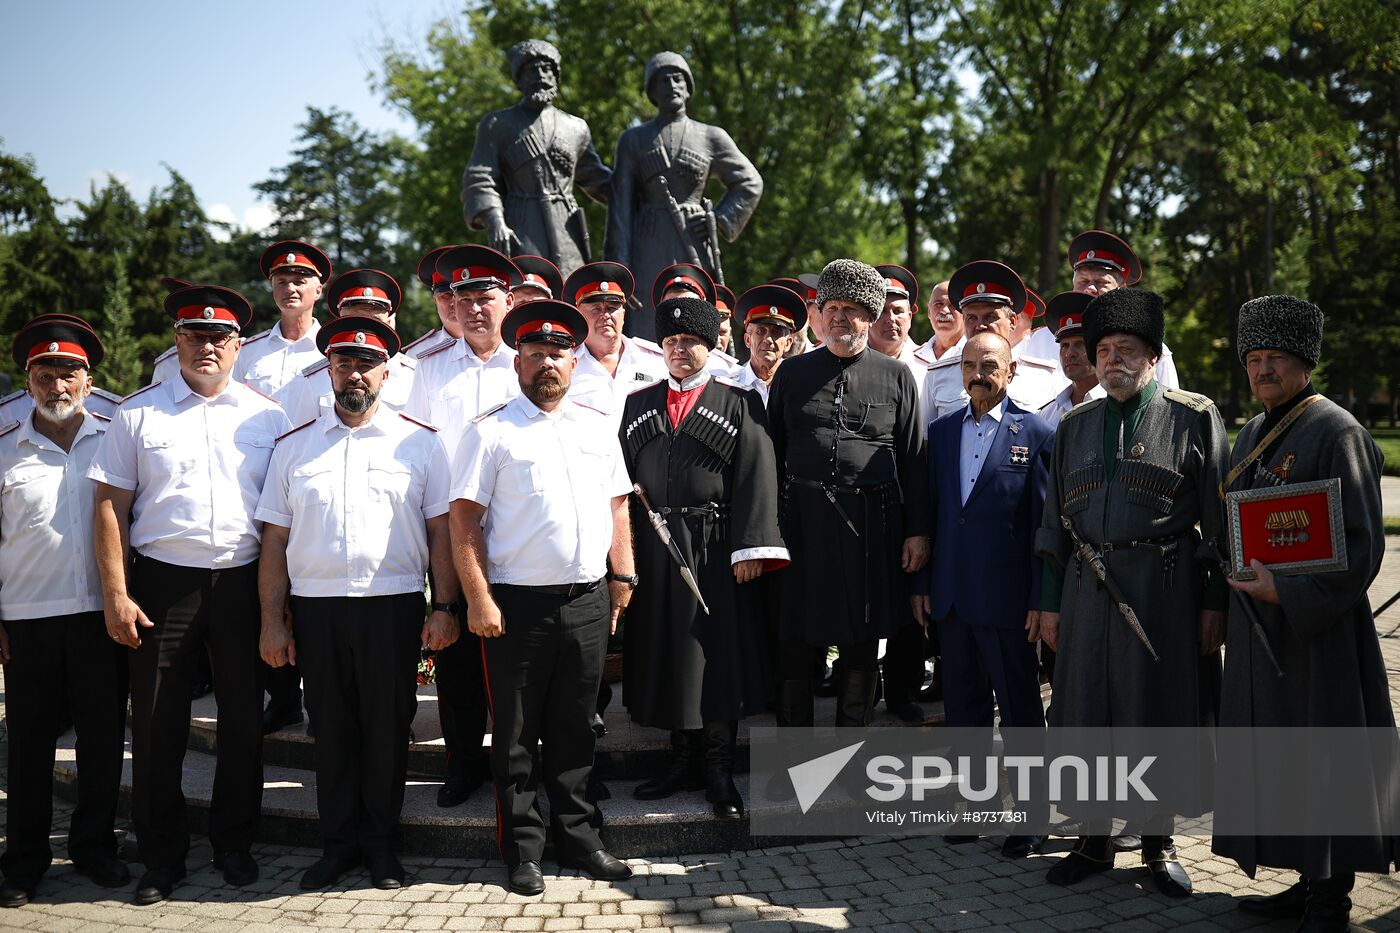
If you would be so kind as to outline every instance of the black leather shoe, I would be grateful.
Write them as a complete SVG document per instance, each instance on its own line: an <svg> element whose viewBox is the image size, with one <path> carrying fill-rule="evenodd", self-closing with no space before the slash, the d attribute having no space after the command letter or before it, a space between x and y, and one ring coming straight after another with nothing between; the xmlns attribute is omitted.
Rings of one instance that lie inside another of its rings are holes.
<svg viewBox="0 0 1400 933"><path fill-rule="evenodd" d="M229 885L237 887L242 887L252 883L258 879L259 871L257 863L248 852L226 852L215 855L213 862L215 868L222 871L225 882Z"/></svg>
<svg viewBox="0 0 1400 933"><path fill-rule="evenodd" d="M449 808L457 806L466 801L470 796L481 784L481 780L463 776L453 776L447 778L439 788L436 800L438 808Z"/></svg>
<svg viewBox="0 0 1400 933"><path fill-rule="evenodd" d="M1012 835L1007 837L1002 846L1001 853L1004 857L1015 859L1027 858L1033 853L1039 853L1042 849L1045 840L1043 836L1035 835Z"/></svg>
<svg viewBox="0 0 1400 933"><path fill-rule="evenodd" d="M508 884L510 892L526 896L539 896L545 891L545 884L539 861L524 861L509 871Z"/></svg>
<svg viewBox="0 0 1400 933"><path fill-rule="evenodd" d="M1059 886L1070 886L1078 883L1091 876L1112 869L1114 852L1107 837L1080 837L1074 849L1047 871L1046 882Z"/></svg>
<svg viewBox="0 0 1400 933"><path fill-rule="evenodd" d="M147 906L167 900L171 895L174 885L185 877L185 869L153 868L147 870L138 882L132 902L138 906Z"/></svg>
<svg viewBox="0 0 1400 933"><path fill-rule="evenodd" d="M263 713L263 735L269 735L289 726L299 724L304 721L304 715L300 707L288 708L277 708L270 705Z"/></svg>
<svg viewBox="0 0 1400 933"><path fill-rule="evenodd" d="M404 870L395 853L373 853L365 858L373 886L382 890L391 890L400 888L404 885L405 875Z"/></svg>
<svg viewBox="0 0 1400 933"><path fill-rule="evenodd" d="M621 881L630 878L633 873L631 868L611 855L604 849L599 849L580 858L559 861L561 866L579 870L598 880L613 881Z"/></svg>
<svg viewBox="0 0 1400 933"><path fill-rule="evenodd" d="M35 895L38 882L26 883L7 878L0 885L0 908L18 908L27 905Z"/></svg>
<svg viewBox="0 0 1400 933"><path fill-rule="evenodd" d="M1155 852L1144 852L1144 862L1149 868L1155 884L1160 893L1172 898L1186 898L1192 893L1192 884L1186 871L1177 858L1177 852L1175 846L1169 846L1162 850Z"/></svg>
<svg viewBox="0 0 1400 933"><path fill-rule="evenodd" d="M946 834L943 838L947 844L955 846L970 844L978 840L981 836L974 834L970 835L966 834Z"/></svg>
<svg viewBox="0 0 1400 933"><path fill-rule="evenodd" d="M73 867L75 872L88 878L101 887L110 888L122 887L130 881L130 872L126 864L114 856L107 856L75 862Z"/></svg>
<svg viewBox="0 0 1400 933"><path fill-rule="evenodd" d="M341 876L357 867L360 859L356 855L332 856L323 857L305 871L299 885L304 890L315 890L328 887L336 883Z"/></svg>
<svg viewBox="0 0 1400 933"><path fill-rule="evenodd" d="M641 783L633 790L634 799L643 800L667 799L679 791L697 791L705 788L705 777L702 765L701 736L699 730L672 730L671 735L671 752L665 770L655 778Z"/></svg>
<svg viewBox="0 0 1400 933"><path fill-rule="evenodd" d="M1120 852L1134 851L1141 850L1143 846L1143 839L1140 835L1125 832L1125 833L1112 838L1112 844L1115 851Z"/></svg>
<svg viewBox="0 0 1400 933"><path fill-rule="evenodd" d="M1295 884L1280 892L1269 895L1253 895L1242 897L1237 906L1242 910L1262 916L1281 918L1304 916L1308 888L1306 879L1300 878Z"/></svg>

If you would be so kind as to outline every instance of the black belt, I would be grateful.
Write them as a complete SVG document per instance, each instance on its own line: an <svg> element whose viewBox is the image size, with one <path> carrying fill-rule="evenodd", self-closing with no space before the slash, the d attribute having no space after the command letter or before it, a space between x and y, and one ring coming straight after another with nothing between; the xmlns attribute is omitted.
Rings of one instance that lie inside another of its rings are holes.
<svg viewBox="0 0 1400 933"><path fill-rule="evenodd" d="M591 582L551 585L496 584L499 586L506 586L534 595L557 598L567 598L571 599L594 591L603 583L605 578L601 578Z"/></svg>
<svg viewBox="0 0 1400 933"><path fill-rule="evenodd" d="M662 515L677 515L700 514L716 517L728 510L728 505L711 502L703 505L682 507L666 507L658 508L657 512Z"/></svg>
<svg viewBox="0 0 1400 933"><path fill-rule="evenodd" d="M883 483L871 486L850 486L827 484L789 474L787 478L789 482L819 491L842 495L862 495L882 490L889 483Z"/></svg>
<svg viewBox="0 0 1400 933"><path fill-rule="evenodd" d="M1115 551L1134 549L1140 549L1156 551L1162 553L1175 549L1182 540L1186 538L1187 534L1180 534L1146 539L1138 539L1121 542L1106 542L1098 546L1099 553L1106 554Z"/></svg>

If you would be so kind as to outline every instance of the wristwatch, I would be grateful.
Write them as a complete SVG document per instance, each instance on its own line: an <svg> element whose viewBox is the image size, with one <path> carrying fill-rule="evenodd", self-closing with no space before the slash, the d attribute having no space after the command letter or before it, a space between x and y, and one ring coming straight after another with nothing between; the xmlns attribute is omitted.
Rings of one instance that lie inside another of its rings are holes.
<svg viewBox="0 0 1400 933"><path fill-rule="evenodd" d="M454 600L453 602L431 602L431 608L433 612L445 612L455 615L459 604Z"/></svg>
<svg viewBox="0 0 1400 933"><path fill-rule="evenodd" d="M639 575L623 575L610 572L607 577L610 581L623 583L629 586L630 588L635 589L639 583L640 579Z"/></svg>

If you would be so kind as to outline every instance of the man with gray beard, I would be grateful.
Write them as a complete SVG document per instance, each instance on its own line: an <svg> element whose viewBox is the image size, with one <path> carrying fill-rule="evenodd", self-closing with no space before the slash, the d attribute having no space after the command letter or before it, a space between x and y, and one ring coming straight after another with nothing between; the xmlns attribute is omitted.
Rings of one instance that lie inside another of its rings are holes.
<svg viewBox="0 0 1400 933"><path fill-rule="evenodd" d="M508 53L512 78L524 96L516 106L487 114L478 124L475 145L463 177L461 198L469 229L486 229L488 246L508 256L531 254L547 258L566 276L591 260L588 230L584 213L573 197L572 188L576 183L597 204L608 204L612 174L594 149L587 122L553 107L560 80L560 53L552 44L539 40L527 40L512 46Z"/></svg>
<svg viewBox="0 0 1400 933"><path fill-rule="evenodd" d="M1217 407L1205 396L1159 386L1153 376L1162 349L1163 303L1159 295L1139 289L1117 289L1095 298L1083 312L1085 349L1109 398L1086 401L1066 412L1059 423L1036 552L1043 558L1041 638L1057 653L1054 692L1046 720L1051 727L1195 727L1213 724L1218 701L1226 589L1213 555L1223 536L1219 492L1229 459L1226 432ZM1062 803L1059 807L1084 825L1075 849L1047 872L1051 884L1073 885L1114 865L1107 817L1123 818L1142 826L1142 858L1159 892L1171 897L1188 897L1192 885L1172 842L1172 815L1195 816L1203 811L1202 781L1212 753L1205 747L1195 755L1160 764L1172 777L1157 804L1122 802L1080 813L1083 804ZM1140 621L1140 633L1130 626L1081 553L1076 537L1095 551Z"/></svg>
<svg viewBox="0 0 1400 933"><path fill-rule="evenodd" d="M37 318L20 330L11 347L15 364L26 372L33 413L0 431L0 638L0 663L4 663L8 736L6 853L0 859L5 878L0 888L0 906L12 908L27 904L52 861L50 841L55 743L62 711L70 709L78 739L78 802L68 831L68 851L76 870L106 888L126 884L129 870L117 857L113 832L121 772L126 686L125 656L105 632L101 583L91 542L94 485L84 477L109 421L83 409L92 385L91 371L105 354L97 334L81 319L55 313Z"/></svg>

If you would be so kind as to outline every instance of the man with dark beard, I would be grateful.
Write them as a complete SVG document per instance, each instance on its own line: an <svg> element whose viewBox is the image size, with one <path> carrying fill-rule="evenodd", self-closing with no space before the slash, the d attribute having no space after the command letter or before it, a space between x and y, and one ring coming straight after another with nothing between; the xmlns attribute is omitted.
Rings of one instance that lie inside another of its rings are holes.
<svg viewBox="0 0 1400 933"><path fill-rule="evenodd" d="M606 852L594 824L595 808L584 796L593 764L595 736L591 726L608 639L636 584L627 500L631 487L611 419L565 396L576 365L574 351L589 331L582 313L562 301L544 300L520 306L505 317L503 340L520 351L514 360L522 395L479 416L466 429L454 458L450 517L455 563L467 601L469 627L482 641L493 726L490 759L497 800L498 838L511 892L541 895L545 825L535 804L537 784L543 784L549 797L554 846L560 862L602 880L625 880L632 870ZM540 742L545 750L537 763L534 752Z"/></svg>
<svg viewBox="0 0 1400 933"><path fill-rule="evenodd" d="M125 654L104 632L101 583L91 542L94 485L84 477L109 421L84 409L92 384L91 369L101 363L105 348L83 320L54 313L40 316L22 328L11 346L14 363L25 372L33 412L0 432L0 663L4 663L8 736L6 852L0 859L5 878L0 888L0 907L21 907L33 897L39 880L52 864L51 835L55 743L62 711L70 709L78 739L78 802L68 830L68 852L76 870L104 887L117 887L130 880L127 866L117 858L113 832L121 772L126 686Z"/></svg>
<svg viewBox="0 0 1400 933"><path fill-rule="evenodd" d="M583 211L573 198L572 188L576 183L595 203L608 204L612 174L594 149L587 122L553 107L560 81L560 53L552 44L539 40L526 40L511 47L508 56L513 80L524 96L515 107L489 113L478 124L474 148L463 176L461 199L469 229L486 229L488 245L505 255L532 254L549 259L565 277L591 260L587 225Z"/></svg>
<svg viewBox="0 0 1400 933"><path fill-rule="evenodd" d="M381 405L380 396L400 342L391 327L373 318L342 317L320 329L316 341L327 357L335 407L278 439L255 517L262 522L263 548L259 571L262 658L275 669L294 662L303 671L307 705L316 723L317 802L323 838L323 856L302 877L303 889L325 888L364 859L376 888L400 888L405 874L395 852L406 777L408 732L414 710L418 649L442 650L457 639L457 582L452 568L447 516L449 472L448 458L435 429ZM424 623L422 582L431 561L437 582L432 613Z"/></svg>

